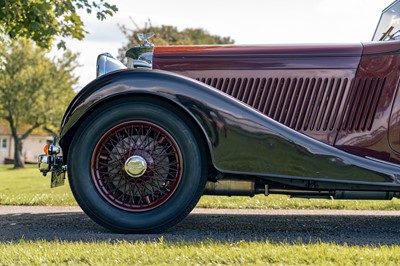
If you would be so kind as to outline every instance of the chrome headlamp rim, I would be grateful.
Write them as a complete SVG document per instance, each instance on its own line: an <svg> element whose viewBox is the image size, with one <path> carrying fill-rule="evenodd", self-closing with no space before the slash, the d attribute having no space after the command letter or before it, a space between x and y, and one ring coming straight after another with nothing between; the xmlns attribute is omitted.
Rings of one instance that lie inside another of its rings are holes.
<svg viewBox="0 0 400 266"><path fill-rule="evenodd" d="M98 56L96 66L96 77L99 77L108 73L118 70L122 69L126 69L127 67L118 60L114 58L111 54L107 53L103 53Z"/></svg>

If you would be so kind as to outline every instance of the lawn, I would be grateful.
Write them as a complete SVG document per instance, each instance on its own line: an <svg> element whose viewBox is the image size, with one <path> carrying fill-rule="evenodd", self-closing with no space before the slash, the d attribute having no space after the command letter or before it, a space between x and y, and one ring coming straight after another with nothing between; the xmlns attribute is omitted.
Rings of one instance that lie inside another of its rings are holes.
<svg viewBox="0 0 400 266"><path fill-rule="evenodd" d="M104 242L95 242L91 243L54 241L50 242L42 241L30 242L22 241L10 244L0 244L0 265L130 265L400 265L400 246L382 246L378 247L372 246L350 246L325 243L314 244L296 243L298 244L262 242L247 242L243 241L222 243L209 241L203 242L187 242L169 243L160 239L153 242L133 242L121 241L116 243Z"/></svg>
<svg viewBox="0 0 400 266"><path fill-rule="evenodd" d="M18 170L13 170L11 165L0 166L0 205L33 205L56 206L72 206L77 205L70 191L67 180L65 185L57 188L50 189L50 176L43 177L37 169L36 165L28 165L26 169ZM266 197L262 195L251 197L203 196L196 207L209 208L253 209L339 209L362 210L400 210L400 200L396 199L388 201L354 200L349 201L343 200L309 199L290 198L284 195L270 195Z"/></svg>
<svg viewBox="0 0 400 266"><path fill-rule="evenodd" d="M14 170L11 165L2 165L0 168L0 205L34 205L57 206L77 205L76 201L75 201L69 188L68 182L63 186L51 189L50 186L50 173L45 177L40 173L36 165L26 165L26 169L20 169Z"/></svg>
<svg viewBox="0 0 400 266"><path fill-rule="evenodd" d="M134 242L124 241L111 242L107 241L79 242L71 242L58 240L50 241L26 241L22 239L15 242L0 242L0 265L152 265L291 265L400 265L400 247L395 245L391 246L351 246L332 243L277 243L258 241L219 242L207 241L183 242L165 242L162 238L147 242L138 241ZM9 166L0 166L0 205L76 205L67 183L62 187L51 189L49 177L43 177L33 165L21 170L14 170ZM400 201L396 199L391 201L349 201L294 199L286 196L272 195L267 197L260 195L252 198L244 197L227 197L203 196L197 207L277 209L351 209L400 210ZM120 239L124 239L122 234Z"/></svg>

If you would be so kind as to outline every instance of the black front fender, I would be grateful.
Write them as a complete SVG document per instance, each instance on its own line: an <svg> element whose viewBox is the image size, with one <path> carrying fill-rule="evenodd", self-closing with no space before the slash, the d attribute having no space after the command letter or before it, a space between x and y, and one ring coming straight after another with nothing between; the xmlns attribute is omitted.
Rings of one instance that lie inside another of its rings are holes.
<svg viewBox="0 0 400 266"><path fill-rule="evenodd" d="M63 118L60 131L60 144L64 150L68 137L73 134L76 128L85 117L89 113L108 101L118 98L126 98L127 96L146 95L150 98L155 98L162 99L177 106L193 119L200 127L207 141L209 149L218 137L212 117L208 117L207 107L204 103L208 101L206 98L211 98L228 97L204 84L188 78L167 72L162 71L130 70L123 70L111 73L95 80L89 84L79 92L70 104Z"/></svg>
<svg viewBox="0 0 400 266"><path fill-rule="evenodd" d="M390 183L396 184L400 171L398 167L388 164L352 155L315 140L293 130L269 118L250 107L230 96L195 80L171 73L162 71L121 70L103 76L86 86L75 98L68 109L62 123L60 144L64 150L69 136L73 135L75 126L79 124L88 112L92 111L104 102L116 97L139 94L162 98L178 106L198 124L206 140L214 167L221 172L246 174L264 176L299 178L305 177L317 180L350 181L384 184Z"/></svg>

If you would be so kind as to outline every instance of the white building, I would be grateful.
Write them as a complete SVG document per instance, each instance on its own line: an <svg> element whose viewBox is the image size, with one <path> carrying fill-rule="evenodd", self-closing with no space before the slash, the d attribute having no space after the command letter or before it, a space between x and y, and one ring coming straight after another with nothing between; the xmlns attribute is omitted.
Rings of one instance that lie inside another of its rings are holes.
<svg viewBox="0 0 400 266"><path fill-rule="evenodd" d="M23 144L22 157L26 163L36 163L37 161L38 155L43 154L43 148L47 143L51 143L53 138L50 134L43 130L36 129L22 142ZM4 164L6 162L12 162L14 155L14 143L7 121L0 120L0 164Z"/></svg>

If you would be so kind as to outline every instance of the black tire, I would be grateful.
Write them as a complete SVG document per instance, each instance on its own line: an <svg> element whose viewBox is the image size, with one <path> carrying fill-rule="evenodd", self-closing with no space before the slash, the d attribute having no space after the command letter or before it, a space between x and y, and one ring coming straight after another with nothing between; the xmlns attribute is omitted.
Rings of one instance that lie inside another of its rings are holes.
<svg viewBox="0 0 400 266"><path fill-rule="evenodd" d="M165 230L175 225L188 215L197 203L203 192L206 179L206 163L199 142L192 131L190 123L169 108L154 103L134 101L110 104L96 111L85 120L74 135L68 155L68 175L72 192L83 211L97 223L115 232L126 233L153 233ZM121 165L128 160L135 162L126 166ZM130 166L137 167L127 171ZM135 163L143 163L140 167ZM139 169L146 172L138 173Z"/></svg>

